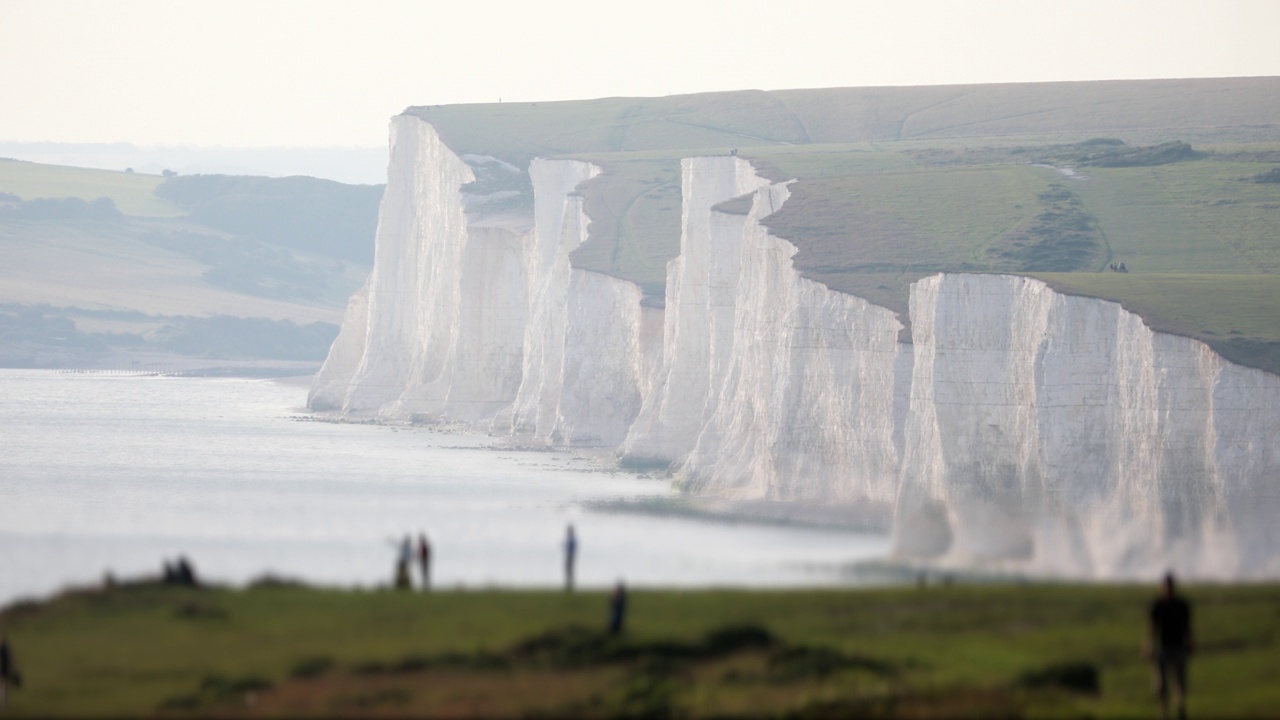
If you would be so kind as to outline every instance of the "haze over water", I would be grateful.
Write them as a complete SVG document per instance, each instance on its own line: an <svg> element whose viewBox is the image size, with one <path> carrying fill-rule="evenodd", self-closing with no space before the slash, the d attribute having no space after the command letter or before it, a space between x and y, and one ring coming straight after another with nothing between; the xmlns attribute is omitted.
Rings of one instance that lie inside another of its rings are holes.
<svg viewBox="0 0 1280 720"><path fill-rule="evenodd" d="M308 422L304 387L265 380L86 375L39 370L0 370L0 603L73 585L98 583L108 569L121 579L159 572L161 562L185 553L206 580L241 583L267 572L323 584L372 587L390 581L394 559L393 537L427 531L435 551L433 578L437 587L558 586L561 581L560 543L567 523L575 524L581 541L578 571L580 585L605 587L621 577L638 586L810 586L850 582L840 567L887 553L887 538L863 533L592 511L593 502L675 496L667 480L611 472L595 457L496 448L482 435L448 434L418 428Z"/></svg>

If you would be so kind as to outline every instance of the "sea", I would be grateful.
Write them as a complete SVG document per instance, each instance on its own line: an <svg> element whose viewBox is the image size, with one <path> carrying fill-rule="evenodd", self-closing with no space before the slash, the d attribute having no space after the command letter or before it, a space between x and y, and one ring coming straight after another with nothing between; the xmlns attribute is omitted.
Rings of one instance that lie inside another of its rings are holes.
<svg viewBox="0 0 1280 720"><path fill-rule="evenodd" d="M48 596L64 589L159 576L163 563L186 557L202 581L240 586L266 578L345 588L378 588L391 584L399 539L424 533L433 547L432 585L439 589L560 587L563 581L563 540L570 524L578 537L577 582L584 587L605 588L621 580L634 587L818 587L864 583L851 568L886 557L889 538L876 532L625 509L661 507L681 499L666 475L619 472L607 454L523 449L486 434L416 426L340 422L305 409L307 382L248 378L222 378L0 369L0 605Z"/></svg>

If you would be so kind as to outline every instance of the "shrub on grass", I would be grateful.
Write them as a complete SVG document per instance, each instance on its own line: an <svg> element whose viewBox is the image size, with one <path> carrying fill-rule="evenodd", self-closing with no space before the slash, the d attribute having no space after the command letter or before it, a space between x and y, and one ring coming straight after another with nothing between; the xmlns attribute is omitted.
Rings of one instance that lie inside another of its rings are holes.
<svg viewBox="0 0 1280 720"><path fill-rule="evenodd" d="M331 657L325 656L311 656L299 660L294 666L291 671L291 677L300 679L307 678L313 678L321 676L327 673L334 666L334 661Z"/></svg>
<svg viewBox="0 0 1280 720"><path fill-rule="evenodd" d="M1018 686L1035 689L1048 688L1057 688L1081 694L1097 695L1100 691L1099 671L1094 664L1083 661L1074 661L1050 665L1040 669L1026 672L1018 679Z"/></svg>

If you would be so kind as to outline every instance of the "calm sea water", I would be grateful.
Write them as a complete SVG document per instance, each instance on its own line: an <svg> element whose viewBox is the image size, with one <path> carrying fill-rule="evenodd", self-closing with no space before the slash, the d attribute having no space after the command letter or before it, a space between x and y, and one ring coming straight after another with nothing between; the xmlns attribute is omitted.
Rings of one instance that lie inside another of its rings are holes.
<svg viewBox="0 0 1280 720"><path fill-rule="evenodd" d="M0 370L0 602L50 593L65 586L100 582L107 570L120 578L158 573L163 560L186 554L203 578L240 584L266 572L336 586L371 586L388 583L394 561L393 538L425 530L433 542L436 586L557 586L561 581L560 543L567 523L575 524L580 540L579 583L604 587L621 578L640 586L812 586L851 582L842 567L886 554L887 539L863 533L592 511L600 501L673 496L666 480L604 471L600 460L568 453L520 452L496 447L489 437L406 428L317 422L304 408L306 388L267 380L80 375L49 371Z"/></svg>

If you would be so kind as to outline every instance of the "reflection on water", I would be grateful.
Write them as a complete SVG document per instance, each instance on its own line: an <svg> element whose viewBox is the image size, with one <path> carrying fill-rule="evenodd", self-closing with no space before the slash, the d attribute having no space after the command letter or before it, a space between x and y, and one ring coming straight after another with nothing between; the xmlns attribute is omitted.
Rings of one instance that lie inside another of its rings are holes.
<svg viewBox="0 0 1280 720"><path fill-rule="evenodd" d="M560 540L569 521L579 532L578 583L603 588L623 576L632 585L821 585L843 582L838 565L885 555L888 540L878 534L794 526L714 522L696 517L592 511L618 502L673 497L666 480L606 471L607 464L592 456L494 448L491 438L411 428L315 422L304 412L305 388L263 380L76 375L47 371L0 371L0 601L98 581L108 569L119 577L158 573L163 559L186 554L203 577L240 583L266 572L327 584L372 586L390 581L395 556L391 541L407 532L425 531L433 542L435 586L557 586L561 579Z"/></svg>

